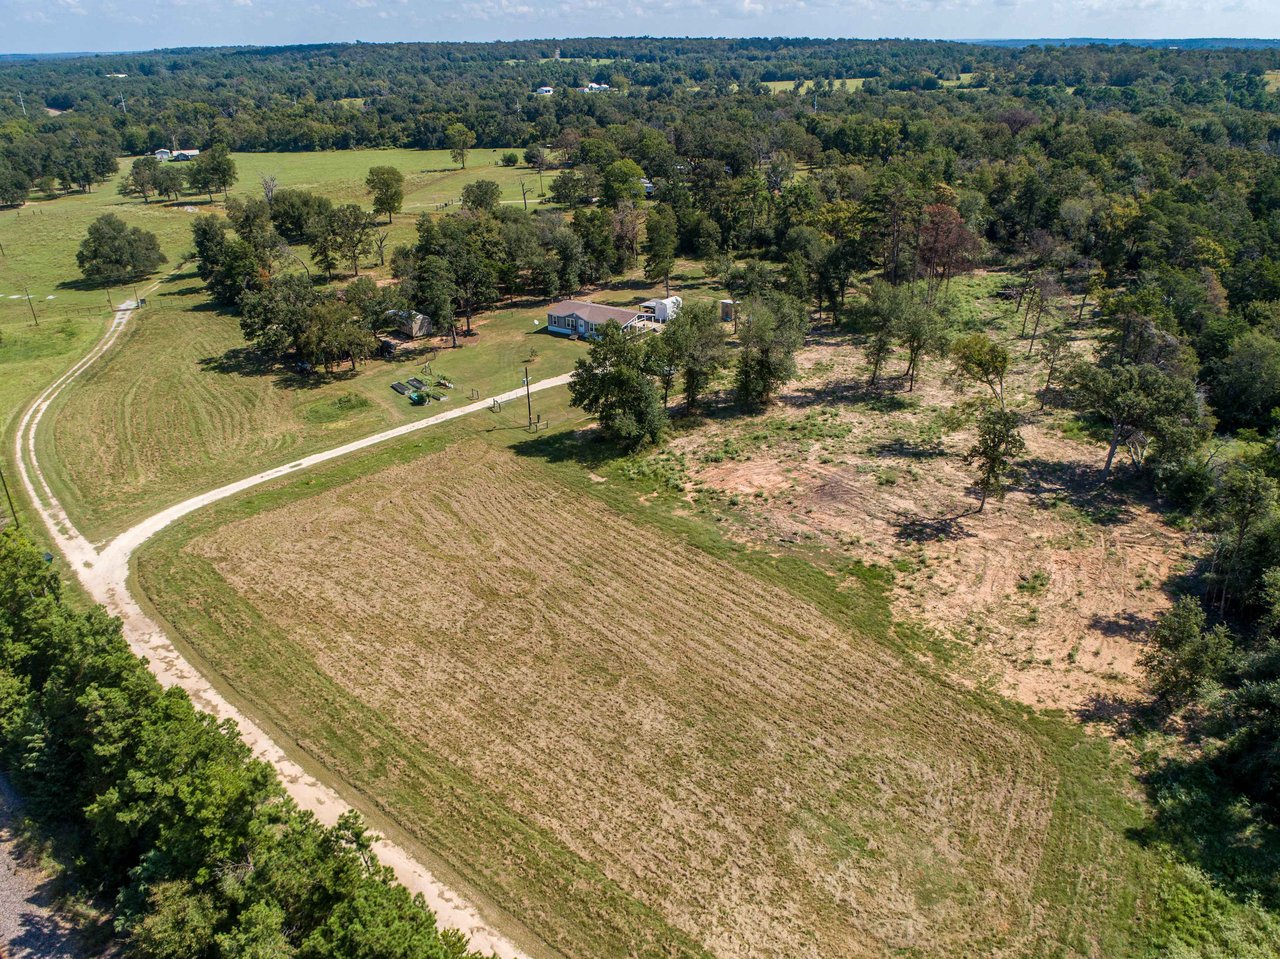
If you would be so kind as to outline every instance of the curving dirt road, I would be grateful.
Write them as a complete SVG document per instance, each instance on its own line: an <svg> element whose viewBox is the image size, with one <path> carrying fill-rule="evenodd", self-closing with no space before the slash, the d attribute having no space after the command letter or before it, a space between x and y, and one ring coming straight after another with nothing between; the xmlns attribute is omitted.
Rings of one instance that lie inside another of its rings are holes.
<svg viewBox="0 0 1280 959"><path fill-rule="evenodd" d="M190 512L263 483L489 407L489 398L366 437L226 485L170 507L137 524L102 547L94 546L74 527L47 482L36 453L36 435L43 416L62 390L111 347L132 316L134 305L131 300L118 308L108 329L92 350L44 391L27 410L19 424L15 448L19 476L31 500L64 556L94 601L122 620L124 635L133 651L144 658L161 685L182 687L198 707L220 719L232 718L253 753L274 766L289 793L301 808L311 811L324 823L333 824L350 807L334 790L305 773L265 732L233 706L177 651L160 626L144 613L128 590L129 562L135 550L156 533ZM469 937L473 949L509 959L527 959L521 949L484 919L473 905L443 884L401 847L383 839L375 848L380 859L411 892L421 892L443 927L457 928ZM563 385L570 381L567 374L531 384L532 392ZM523 387L496 397L503 402L521 397Z"/></svg>

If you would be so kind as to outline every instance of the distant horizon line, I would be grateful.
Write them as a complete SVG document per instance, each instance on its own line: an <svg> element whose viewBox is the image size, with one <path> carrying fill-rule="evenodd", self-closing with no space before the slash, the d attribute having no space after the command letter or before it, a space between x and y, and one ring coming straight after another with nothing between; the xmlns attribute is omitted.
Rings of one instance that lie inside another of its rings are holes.
<svg viewBox="0 0 1280 959"><path fill-rule="evenodd" d="M1250 36L1146 36L1140 37L1075 35L1055 37L1030 37L1002 36L980 37L894 36L831 36L768 34L732 36L703 34L665 35L641 34L584 34L569 36L547 36L510 39L432 40L385 40L339 39L314 41L259 43L182 44L153 48L35 51L24 50L0 51L0 59L43 58L65 58L151 54L175 51L309 47L340 45L365 45L370 46L471 44L488 45L586 40L809 40L833 42L932 42L977 45L1087 45L1093 43L1112 45L1169 45L1183 43L1214 44L1280 44L1280 37Z"/></svg>

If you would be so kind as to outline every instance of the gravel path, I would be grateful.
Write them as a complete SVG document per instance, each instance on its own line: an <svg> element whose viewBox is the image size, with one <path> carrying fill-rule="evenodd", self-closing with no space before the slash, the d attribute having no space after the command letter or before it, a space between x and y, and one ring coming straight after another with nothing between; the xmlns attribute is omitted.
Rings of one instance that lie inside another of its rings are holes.
<svg viewBox="0 0 1280 959"><path fill-rule="evenodd" d="M273 765L290 795L301 808L313 812L322 823L333 824L350 806L333 789L306 773L258 726L226 700L209 681L185 660L158 624L145 614L130 593L128 580L130 560L135 550L164 527L189 513L254 486L489 407L489 398L382 432L215 489L161 511L102 546L93 545L75 528L46 480L36 454L36 433L42 418L59 393L113 344L132 316L133 303L128 302L119 307L105 335L93 349L37 398L21 419L15 449L21 482L56 544L92 598L123 621L124 634L134 653L144 658L161 685L184 688L196 706L220 719L232 719L255 755ZM384 839L374 846L378 857L413 894L421 892L443 928L457 928L469 938L471 949L505 959L525 959L525 953L481 915L477 908L430 872L401 847ZM530 384L533 392L568 383L568 374ZM497 396L502 403L523 397L524 387Z"/></svg>
<svg viewBox="0 0 1280 959"><path fill-rule="evenodd" d="M13 828L19 801L5 779L0 776L0 956L4 959L75 959L83 955L70 930L52 909L48 878L42 871L19 856Z"/></svg>

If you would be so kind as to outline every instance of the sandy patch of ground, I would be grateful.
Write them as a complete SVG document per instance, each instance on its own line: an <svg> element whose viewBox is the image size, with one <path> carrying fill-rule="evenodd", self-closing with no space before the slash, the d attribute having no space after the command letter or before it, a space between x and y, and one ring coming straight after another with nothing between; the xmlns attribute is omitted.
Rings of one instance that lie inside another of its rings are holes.
<svg viewBox="0 0 1280 959"><path fill-rule="evenodd" d="M931 368L911 395L899 392L874 399L860 392L865 373L850 347L820 347L806 351L801 364L809 371L768 415L772 428L739 421L712 424L679 441L692 481L730 496L747 517L748 537L776 542L818 541L862 560L895 568L892 598L896 611L954 639L978 655L965 658L970 680L993 682L999 690L1031 705L1076 710L1133 688L1145 630L1171 602L1162 587L1189 558L1184 536L1166 524L1149 504L1096 488L1102 455L1096 446L1065 439L1051 414L1036 414L1034 403L1025 404L1027 453L1022 477L1003 502L993 501L978 515L969 471L960 458L972 441L971 430L953 415L962 396Z"/></svg>

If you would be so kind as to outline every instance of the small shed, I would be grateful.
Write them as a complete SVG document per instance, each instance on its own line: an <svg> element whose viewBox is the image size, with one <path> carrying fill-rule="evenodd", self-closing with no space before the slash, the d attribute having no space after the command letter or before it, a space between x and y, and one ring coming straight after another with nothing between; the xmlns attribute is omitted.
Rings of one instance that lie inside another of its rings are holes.
<svg viewBox="0 0 1280 959"><path fill-rule="evenodd" d="M736 311L738 304L734 299L723 299L719 301L720 311L720 317L723 322L734 322Z"/></svg>
<svg viewBox="0 0 1280 959"><path fill-rule="evenodd" d="M432 335L432 324L430 318L413 310L389 310L384 315L385 319L394 323L399 331L409 337L415 339Z"/></svg>
<svg viewBox="0 0 1280 959"><path fill-rule="evenodd" d="M155 157L162 162L170 160L173 154L170 150L162 148L154 152Z"/></svg>

